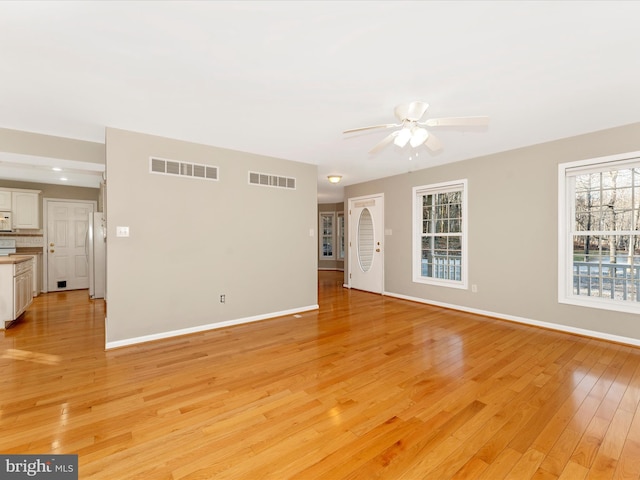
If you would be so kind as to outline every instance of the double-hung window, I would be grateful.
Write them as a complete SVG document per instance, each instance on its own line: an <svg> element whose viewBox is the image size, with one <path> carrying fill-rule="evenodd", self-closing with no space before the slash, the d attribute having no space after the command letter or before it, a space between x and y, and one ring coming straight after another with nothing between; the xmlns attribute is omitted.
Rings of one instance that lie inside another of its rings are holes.
<svg viewBox="0 0 640 480"><path fill-rule="evenodd" d="M640 151L635 153L569 163L559 164L559 302L612 310L640 313Z"/></svg>
<svg viewBox="0 0 640 480"><path fill-rule="evenodd" d="M432 284L457 288L467 288L468 281L467 250L467 180L457 180L457 181L421 186L413 188L413 216L414 220L413 247L413 282Z"/></svg>

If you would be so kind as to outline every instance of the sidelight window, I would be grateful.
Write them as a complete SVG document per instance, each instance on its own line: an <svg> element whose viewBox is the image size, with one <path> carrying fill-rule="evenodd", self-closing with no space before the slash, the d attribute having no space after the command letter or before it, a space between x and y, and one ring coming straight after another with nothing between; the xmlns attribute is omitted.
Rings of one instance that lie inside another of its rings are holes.
<svg viewBox="0 0 640 480"><path fill-rule="evenodd" d="M344 212L339 212L337 215L337 256L338 260L344 260L345 256L345 221Z"/></svg>

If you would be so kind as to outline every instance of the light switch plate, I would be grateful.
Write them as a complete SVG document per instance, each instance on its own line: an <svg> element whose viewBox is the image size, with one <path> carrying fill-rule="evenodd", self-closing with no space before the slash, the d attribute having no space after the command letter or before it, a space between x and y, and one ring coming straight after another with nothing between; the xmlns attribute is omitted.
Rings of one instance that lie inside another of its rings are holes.
<svg viewBox="0 0 640 480"><path fill-rule="evenodd" d="M129 227L127 226L117 226L116 229L116 236L119 237L129 237Z"/></svg>

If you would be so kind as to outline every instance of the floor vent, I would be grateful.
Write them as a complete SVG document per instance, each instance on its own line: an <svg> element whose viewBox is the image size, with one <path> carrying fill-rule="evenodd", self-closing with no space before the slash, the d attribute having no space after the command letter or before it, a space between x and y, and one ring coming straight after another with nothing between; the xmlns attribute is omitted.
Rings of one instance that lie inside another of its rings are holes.
<svg viewBox="0 0 640 480"><path fill-rule="evenodd" d="M160 174L182 176L187 177L218 181L218 167L193 163L163 159L155 157L150 157L150 172Z"/></svg>
<svg viewBox="0 0 640 480"><path fill-rule="evenodd" d="M272 187L292 189L296 189L296 179L294 178L262 173L254 172L249 171L249 184Z"/></svg>

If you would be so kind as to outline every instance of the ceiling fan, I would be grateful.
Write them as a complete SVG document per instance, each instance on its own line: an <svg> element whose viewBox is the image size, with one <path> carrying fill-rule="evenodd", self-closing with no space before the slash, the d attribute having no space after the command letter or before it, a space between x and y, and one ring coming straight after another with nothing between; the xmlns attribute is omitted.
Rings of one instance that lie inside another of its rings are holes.
<svg viewBox="0 0 640 480"><path fill-rule="evenodd" d="M395 106L394 115L400 123L376 125L345 130L345 134L380 128L389 128L402 127L387 136L372 148L369 153L377 153L392 142L402 148L408 144L415 148L423 144L433 151L441 150L442 145L439 139L423 127L454 126L483 126L488 124L489 118L485 116L449 117L427 119L423 122L419 121L425 113L429 105L421 100Z"/></svg>

